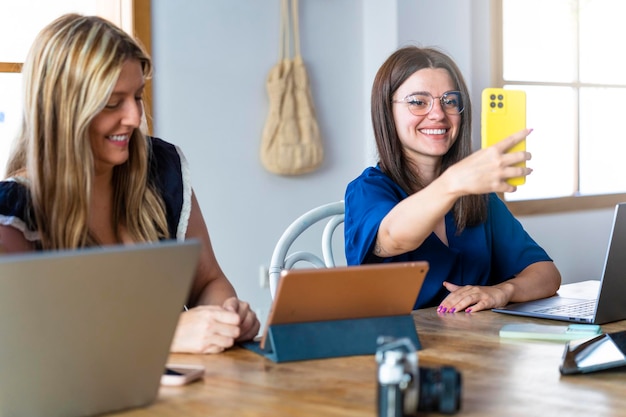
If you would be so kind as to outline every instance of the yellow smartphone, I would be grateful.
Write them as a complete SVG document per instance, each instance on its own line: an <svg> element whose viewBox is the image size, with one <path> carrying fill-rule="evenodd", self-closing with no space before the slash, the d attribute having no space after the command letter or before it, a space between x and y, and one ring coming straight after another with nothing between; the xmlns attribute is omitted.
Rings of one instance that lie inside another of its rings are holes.
<svg viewBox="0 0 626 417"><path fill-rule="evenodd" d="M482 91L481 122L481 146L484 148L492 145L525 128L526 126L526 95L524 91L498 88L487 88ZM525 139L507 152L512 152L525 151L526 147L526 141ZM508 180L511 185L517 186L525 183L525 177L515 177ZM515 166L526 166L525 161Z"/></svg>

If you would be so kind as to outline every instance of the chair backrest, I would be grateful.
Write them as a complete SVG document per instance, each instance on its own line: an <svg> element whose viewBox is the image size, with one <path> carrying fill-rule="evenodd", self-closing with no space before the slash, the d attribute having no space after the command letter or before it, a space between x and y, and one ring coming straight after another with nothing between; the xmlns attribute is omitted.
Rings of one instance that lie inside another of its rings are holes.
<svg viewBox="0 0 626 417"><path fill-rule="evenodd" d="M335 267L335 261L332 249L333 236L336 229L344 220L344 214L345 208L343 200L323 205L310 210L299 217L288 226L277 243L273 252L269 268L269 283L272 300L274 298L282 270L292 268L297 262L304 261L309 263L318 268ZM322 221L327 221L322 234L321 245L323 259L311 252L305 251L298 251L288 254L293 243L301 234L315 224Z"/></svg>

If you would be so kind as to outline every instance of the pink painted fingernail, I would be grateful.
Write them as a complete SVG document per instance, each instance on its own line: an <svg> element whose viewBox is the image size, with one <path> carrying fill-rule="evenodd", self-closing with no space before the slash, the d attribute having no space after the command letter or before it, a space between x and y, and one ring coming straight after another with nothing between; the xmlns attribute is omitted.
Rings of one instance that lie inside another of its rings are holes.
<svg viewBox="0 0 626 417"><path fill-rule="evenodd" d="M457 310L455 308L451 308L449 312L452 313L453 313Z"/></svg>
<svg viewBox="0 0 626 417"><path fill-rule="evenodd" d="M469 308L465 310L466 313L470 313L473 311Z"/></svg>

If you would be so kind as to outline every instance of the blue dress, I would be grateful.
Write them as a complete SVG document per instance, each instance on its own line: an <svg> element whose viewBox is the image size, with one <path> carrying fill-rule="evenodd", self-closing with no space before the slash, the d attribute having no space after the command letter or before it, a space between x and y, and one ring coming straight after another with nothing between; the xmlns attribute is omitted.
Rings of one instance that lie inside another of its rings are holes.
<svg viewBox="0 0 626 417"><path fill-rule="evenodd" d="M408 196L403 190L377 167L370 167L348 185L345 196L345 250L348 265L384 262L428 261L429 269L425 281L415 304L414 309L436 306L449 294L442 284L444 280L459 285L493 285L511 278L533 263L552 260L547 254L527 233L496 194L488 195L488 216L485 222L476 226L466 228L458 235L452 211L446 214L445 223L448 242L447 246L432 232L417 250L388 258L379 258L373 254L373 248L380 223L385 216L395 205Z"/></svg>
<svg viewBox="0 0 626 417"><path fill-rule="evenodd" d="M178 147L174 145L157 138L149 137L147 138L151 143L151 148L148 180L152 182L160 193L165 205L168 228L171 239L184 240L187 228L191 207L191 186L187 161ZM30 203L31 198L26 179L22 178L11 178L0 182L0 224L15 227L23 233L27 240L35 243L36 247L40 249L40 237L35 225L34 214Z"/></svg>

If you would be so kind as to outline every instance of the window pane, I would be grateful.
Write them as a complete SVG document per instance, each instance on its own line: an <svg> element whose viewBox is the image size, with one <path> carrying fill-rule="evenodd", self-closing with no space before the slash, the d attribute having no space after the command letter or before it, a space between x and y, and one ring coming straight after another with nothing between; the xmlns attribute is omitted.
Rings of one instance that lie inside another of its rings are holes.
<svg viewBox="0 0 626 417"><path fill-rule="evenodd" d="M88 15L100 15L122 26L126 30L132 33L132 0L0 0L2 4L0 11L0 38L5 42L0 42L0 62L22 63L37 33L54 19L65 13L72 12ZM12 140L17 132L19 113L21 109L21 93L20 88L21 78L20 74L0 73L0 171L4 172L5 166Z"/></svg>
<svg viewBox="0 0 626 417"><path fill-rule="evenodd" d="M576 5L575 0L503 0L503 76L505 81L539 81L570 82L575 80L577 76L576 29L577 24Z"/></svg>
<svg viewBox="0 0 626 417"><path fill-rule="evenodd" d="M616 49L617 45L621 44L626 37L626 26L623 21L626 14L626 3L622 0L586 0L581 2L580 25L580 77L582 82L606 84L626 84L626 73L624 69L626 65L626 54Z"/></svg>
<svg viewBox="0 0 626 417"><path fill-rule="evenodd" d="M580 92L581 101L580 140L580 194L619 193L626 191L626 164L624 160L626 153L626 132L621 128L619 123L624 117L624 104L626 100L626 89L582 88Z"/></svg>
<svg viewBox="0 0 626 417"><path fill-rule="evenodd" d="M96 14L98 0L9 0L2 0L2 10L0 14L0 39L9 40L0 43L0 62L23 62L30 47L36 35L43 27L62 14L68 12L75 12L83 14Z"/></svg>
<svg viewBox="0 0 626 417"><path fill-rule="evenodd" d="M547 87L514 85L506 87L525 90L527 95L527 127L532 128L533 132L527 137L527 149L532 155L532 159L526 164L533 169L532 174L528 176L524 185L520 186L516 192L505 194L505 199L511 201L567 196L573 195L576 189L575 167L576 165L577 145L575 140L577 132L577 105L575 89L567 87Z"/></svg>
<svg viewBox="0 0 626 417"><path fill-rule="evenodd" d="M17 132L20 121L22 104L21 101L21 74L15 73L0 73L0 177L4 178L4 172L7 158L13 140Z"/></svg>

